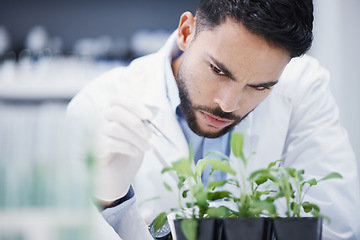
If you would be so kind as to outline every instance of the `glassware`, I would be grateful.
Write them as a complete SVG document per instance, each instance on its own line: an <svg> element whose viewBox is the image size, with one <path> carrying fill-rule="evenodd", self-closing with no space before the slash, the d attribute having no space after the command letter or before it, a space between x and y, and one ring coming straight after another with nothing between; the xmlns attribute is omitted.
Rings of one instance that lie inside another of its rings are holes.
<svg viewBox="0 0 360 240"><path fill-rule="evenodd" d="M81 147L81 135L76 129L66 118L66 102L48 101L44 99L31 100L19 99L4 99L0 97L0 240L64 240L91 239L90 192L88 169L84 160L87 156L85 148Z"/></svg>

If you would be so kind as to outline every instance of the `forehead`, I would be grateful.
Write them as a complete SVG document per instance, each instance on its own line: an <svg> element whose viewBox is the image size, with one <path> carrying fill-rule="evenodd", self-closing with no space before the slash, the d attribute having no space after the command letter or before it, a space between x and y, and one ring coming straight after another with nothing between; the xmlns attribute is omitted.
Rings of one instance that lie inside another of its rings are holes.
<svg viewBox="0 0 360 240"><path fill-rule="evenodd" d="M196 46L198 53L206 56L211 56L225 65L235 74L241 74L244 70L249 74L266 77L278 78L286 65L289 61L289 54L287 51L269 43L263 38L250 32L241 23L235 22L228 18L224 23L210 30L204 30L198 33L193 45Z"/></svg>

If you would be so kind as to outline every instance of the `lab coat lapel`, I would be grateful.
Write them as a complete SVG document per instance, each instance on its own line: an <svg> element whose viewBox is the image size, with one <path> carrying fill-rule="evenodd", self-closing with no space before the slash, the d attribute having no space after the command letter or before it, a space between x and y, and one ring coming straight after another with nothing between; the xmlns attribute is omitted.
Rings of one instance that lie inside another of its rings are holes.
<svg viewBox="0 0 360 240"><path fill-rule="evenodd" d="M160 111L157 115L153 120L153 122L171 141L176 146L174 146L163 139L157 136L152 139L153 145L155 149L162 157L166 162L169 165L174 161L178 160L183 157L188 157L188 145L186 139L182 130L178 122L175 114L169 109L169 111Z"/></svg>
<svg viewBox="0 0 360 240"><path fill-rule="evenodd" d="M165 65L166 51L161 50L161 51L149 58L152 67L151 76L146 76L147 82L150 81L152 84L148 86L147 92L143 95L144 104L153 112L153 119L151 120L159 130L177 146L173 146L157 136L153 136L151 141L155 152L163 158L168 166L173 162L183 157L188 157L188 144L175 114L172 110L167 95L165 73L164 69Z"/></svg>

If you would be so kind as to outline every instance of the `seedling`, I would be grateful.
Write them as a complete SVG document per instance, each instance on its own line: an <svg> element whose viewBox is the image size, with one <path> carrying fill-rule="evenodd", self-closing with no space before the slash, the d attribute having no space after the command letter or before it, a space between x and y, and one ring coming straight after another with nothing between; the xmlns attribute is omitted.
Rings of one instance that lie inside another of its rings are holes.
<svg viewBox="0 0 360 240"><path fill-rule="evenodd" d="M173 162L171 166L163 169L162 173L170 171L174 171L178 178L178 208L171 209L171 212L177 213L177 218L183 218L182 225L182 229L185 235L189 240L196 239L197 223L195 219L208 218L217 218L236 217L240 218L253 217L258 217L266 211L271 214L275 214L275 207L273 203L267 200L260 200L261 196L271 193L273 191L258 191L258 186L255 179L246 179L245 174L246 165L248 158L245 158L243 151L243 135L239 133L232 133L231 138L231 147L236 159L233 161L242 161L244 166L240 171L241 181L236 178L237 173L230 164L230 159L226 156L217 152L208 152L207 157L210 153L214 153L225 160L218 158L209 159L208 157L201 159L194 166L194 156L192 146L189 147L189 157ZM159 229L166 221L168 213L162 212L154 221L154 230ZM206 166L211 166L212 170L208 179L208 183L205 187L201 177ZM213 180L212 176L215 170L227 173L229 177L225 180ZM231 209L225 206L210 206L210 202L224 201L234 205ZM235 193L225 190L227 185L235 186L240 192ZM174 190L166 183L163 184L168 191L172 192Z"/></svg>
<svg viewBox="0 0 360 240"><path fill-rule="evenodd" d="M309 180L305 181L303 176L305 172L304 170L297 170L293 168L288 168L280 167L279 170L279 174L278 181L276 182L279 187L280 191L279 193L284 195L286 200L287 208L286 215L289 217L300 217L301 213L301 209L303 209L305 213L310 213L316 217L323 217L329 220L326 216L320 214L320 210L318 205L309 202L304 200L306 195L310 188L316 185L320 182L326 180L337 178L343 178L339 173L333 172L322 178L317 180L318 179L313 178Z"/></svg>
<svg viewBox="0 0 360 240"><path fill-rule="evenodd" d="M214 201L223 200L227 201L231 197L231 192L218 190L216 188L226 184L226 181L211 181L214 171L217 170L225 172L231 175L235 175L235 171L230 166L229 161L222 161L218 158L208 159L207 157L198 161L195 167L194 162L194 157L192 145L189 146L189 158L184 158L172 163L172 165L163 169L162 173L170 171L174 171L178 178L178 208L171 209L171 212L177 213L177 218L183 218L182 227L188 239L194 239L196 236L197 222L193 219L200 218L229 217L232 213L231 210L224 206L214 207L210 207L210 202ZM157 231L166 221L168 213L162 212L154 221L154 231ZM209 164L212 168L207 186L206 187L202 181L201 176L206 166L208 166ZM165 188L172 193L172 189L168 184L164 183Z"/></svg>
<svg viewBox="0 0 360 240"><path fill-rule="evenodd" d="M262 169L253 173L251 177L256 178L257 176L257 181L264 182L269 180L276 184L279 190L277 192L275 196L269 198L270 201L274 201L277 199L285 197L286 203L286 210L285 215L288 217L302 217L301 212L310 213L315 217L321 217L325 218L329 221L331 220L320 213L320 209L318 205L307 201L305 201L305 197L310 188L316 185L320 182L331 179L338 178L343 178L339 173L333 172L322 178L318 179L313 178L309 180L304 179L305 170L297 170L294 168L284 167L282 166L276 169L275 168L267 169Z"/></svg>
<svg viewBox="0 0 360 240"><path fill-rule="evenodd" d="M211 152L226 160L218 158L209 159L208 157L199 160L195 166L194 161L194 157L192 145L190 144L188 158L183 158L175 162L169 167L163 168L162 173L174 171L178 179L177 189L178 199L178 207L173 209L168 213L163 211L154 221L154 231L157 231L167 221L167 216L171 212L176 213L176 219L182 218L181 227L185 236L189 240L195 240L197 235L197 229L198 223L195 219L208 218L256 218L264 216L273 217L277 217L280 215L276 211L274 201L280 198L286 198L286 217L301 217L301 210L307 213L311 212L313 216L322 217L319 207L315 204L304 200L309 189L322 181L334 178L343 178L339 173L331 173L324 177L318 180L314 178L309 180L304 180L304 170L297 170L293 168L278 167L276 166L280 160L272 162L265 168L260 169L253 172L248 176L246 174L247 163L251 156L245 157L243 150L244 139L243 134L232 132L230 144L235 158L232 159L218 152ZM201 177L206 166L211 166L212 169L206 187L203 183ZM214 171L221 171L227 173L227 179L223 180L214 180L212 177ZM260 186L269 182L274 182L277 189L270 189L265 187L264 190L259 190ZM217 207L211 206L211 202L227 202L226 206L222 205ZM174 190L166 183L163 184L168 191L172 192ZM227 189L236 189L231 191Z"/></svg>
<svg viewBox="0 0 360 240"><path fill-rule="evenodd" d="M243 135L241 133L233 132L231 136L231 140L230 143L232 151L235 157L234 159L227 159L232 162L237 162L236 166L238 166L237 170L238 174L237 173L238 178L228 180L228 183L234 185L238 191L231 196L231 199L236 203L237 211L233 213L239 218L255 218L267 215L272 216L276 213L276 209L272 199L263 197L275 192L272 190L266 190L260 191L259 188L266 181L260 181L263 177L260 173L253 177L251 173L249 177L246 174L247 165L251 155L248 157L245 156L243 151L244 139ZM271 163L265 170L271 170L276 164Z"/></svg>

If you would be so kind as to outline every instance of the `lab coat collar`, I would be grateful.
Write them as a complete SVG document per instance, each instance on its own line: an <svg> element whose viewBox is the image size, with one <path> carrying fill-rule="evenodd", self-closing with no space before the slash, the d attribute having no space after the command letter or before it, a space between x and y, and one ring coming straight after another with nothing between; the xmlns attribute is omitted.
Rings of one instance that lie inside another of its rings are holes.
<svg viewBox="0 0 360 240"><path fill-rule="evenodd" d="M173 73L171 67L171 62L174 56L176 56L180 50L177 45L176 41L177 29L169 38L163 47L157 52L134 61L132 65L136 65L138 61L142 61L141 64L143 68L152 68L142 71L145 73L151 73L153 76L144 76L144 78L149 79L151 78L151 81L145 81L146 86L141 86L145 89L143 97L144 100L144 104L152 108L164 110L173 109L174 114L177 106L179 105L180 101L178 94L178 91Z"/></svg>
<svg viewBox="0 0 360 240"><path fill-rule="evenodd" d="M178 55L180 50L177 45L176 40L177 31L175 31L169 38L163 47L158 52L142 60L149 61L147 65L145 61L144 67L151 67L152 76L143 76L152 81L147 81L149 84L145 86L146 90L143 97L145 105L153 112L154 117L152 121L172 142L176 144L176 149L169 146L168 148L164 148L167 143L163 141L159 141L159 138L153 139L154 145L167 163L177 160L181 157L186 157L188 154L188 144L181 128L177 120L175 109L179 105L180 101L175 80L171 67L171 62L174 57Z"/></svg>

